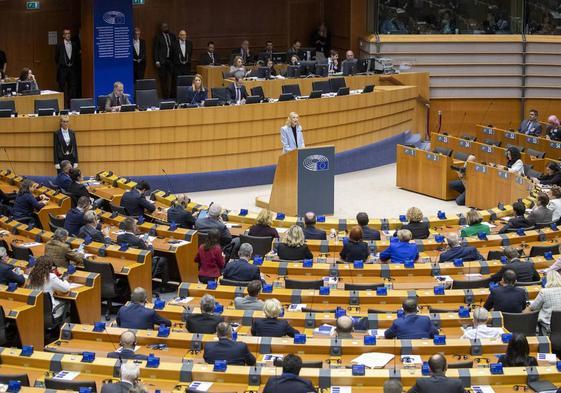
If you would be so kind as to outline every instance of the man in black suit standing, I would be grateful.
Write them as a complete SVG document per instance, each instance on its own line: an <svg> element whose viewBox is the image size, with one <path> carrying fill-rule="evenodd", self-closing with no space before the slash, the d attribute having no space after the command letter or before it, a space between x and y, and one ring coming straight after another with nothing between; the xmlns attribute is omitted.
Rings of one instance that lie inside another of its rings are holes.
<svg viewBox="0 0 561 393"><path fill-rule="evenodd" d="M137 343L136 340L136 336L134 332L129 329L121 334L120 339L120 350L115 351L107 354L107 358L129 359L140 360L146 360L148 356L141 354L136 354L135 351Z"/></svg>
<svg viewBox="0 0 561 393"><path fill-rule="evenodd" d="M173 55L174 71L172 85L172 92L171 90L172 97L175 97L177 82L177 77L181 75L189 75L191 72L191 62L193 45L191 40L187 40L187 34L186 30L180 30L178 36L178 40L174 41L173 50Z"/></svg>
<svg viewBox="0 0 561 393"><path fill-rule="evenodd" d="M134 77L134 81L141 79L144 79L145 74L146 62L146 49L145 40L141 38L141 30L137 26L134 30L133 47L133 55Z"/></svg>
<svg viewBox="0 0 561 393"><path fill-rule="evenodd" d="M232 340L232 326L227 322L222 322L218 324L216 331L218 338L218 342L209 342L204 345L204 354L203 356L206 363L212 364L217 360L226 360L228 365L247 365L252 366L256 364L256 357L250 352L246 343Z"/></svg>
<svg viewBox="0 0 561 393"><path fill-rule="evenodd" d="M57 81L61 92L64 92L65 104L66 108L70 107L70 99L77 98L79 94L80 78L80 47L77 41L71 41L71 33L70 29L64 29L62 36L63 40L56 45L55 60L57 67Z"/></svg>
<svg viewBox="0 0 561 393"><path fill-rule="evenodd" d="M316 389L310 381L299 377L299 373L302 367L302 359L297 355L289 354L283 357L282 366L282 375L269 378L265 387L262 393L282 393L286 392L295 393L303 393L316 392Z"/></svg>
<svg viewBox="0 0 561 393"><path fill-rule="evenodd" d="M418 379L413 387L407 393L433 393L437 392L456 393L466 393L461 380L446 377L445 373L447 368L447 362L445 357L441 353L430 356L428 363L431 374L430 378L422 378Z"/></svg>
<svg viewBox="0 0 561 393"><path fill-rule="evenodd" d="M160 27L160 31L154 40L153 52L154 62L157 69L160 81L160 85L162 98L171 98L171 88L173 73L173 63L172 59L173 51L173 46L176 39L175 35L169 32L169 28L167 23L163 22Z"/></svg>
<svg viewBox="0 0 561 393"><path fill-rule="evenodd" d="M200 65L219 65L218 56L215 51L215 45L213 41L209 41L207 45L207 51L203 54L201 56L199 62Z"/></svg>
<svg viewBox="0 0 561 393"><path fill-rule="evenodd" d="M311 212L306 212L304 219L305 228L303 229L306 240L312 239L317 240L327 240L326 232L315 227L316 221L317 221L315 213Z"/></svg>

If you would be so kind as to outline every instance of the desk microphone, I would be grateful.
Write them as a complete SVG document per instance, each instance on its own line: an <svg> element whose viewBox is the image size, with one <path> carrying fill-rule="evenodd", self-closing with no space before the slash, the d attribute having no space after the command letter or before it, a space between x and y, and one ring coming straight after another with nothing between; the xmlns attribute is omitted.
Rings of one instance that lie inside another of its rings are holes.
<svg viewBox="0 0 561 393"><path fill-rule="evenodd" d="M166 169L161 168L161 170L164 174L166 178L168 185L168 196L171 193L176 196L175 192L174 191L171 182L169 178L169 176L165 170Z"/></svg>
<svg viewBox="0 0 561 393"><path fill-rule="evenodd" d="M462 132L463 132L463 126L464 126L467 115L467 111L463 113L465 114L464 115L461 123L460 124L459 131Z"/></svg>
<svg viewBox="0 0 561 393"><path fill-rule="evenodd" d="M7 150L6 147L2 146L2 150L3 149L5 153L11 168L12 172L14 175L16 174L12 160L10 158Z"/></svg>
<svg viewBox="0 0 561 393"><path fill-rule="evenodd" d="M480 124L484 125L489 123L485 123L488 113L491 107L494 103L494 100L491 100L483 115L483 117L480 123Z"/></svg>
<svg viewBox="0 0 561 393"><path fill-rule="evenodd" d="M442 124L442 112L440 109L438 112L438 123L437 121L438 126L437 133L439 133L441 132Z"/></svg>

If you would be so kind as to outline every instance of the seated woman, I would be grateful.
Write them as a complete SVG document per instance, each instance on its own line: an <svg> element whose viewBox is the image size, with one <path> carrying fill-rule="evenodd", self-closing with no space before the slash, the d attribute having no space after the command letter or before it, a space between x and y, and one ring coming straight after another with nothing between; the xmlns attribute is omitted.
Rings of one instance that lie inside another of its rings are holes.
<svg viewBox="0 0 561 393"><path fill-rule="evenodd" d="M20 188L16 196L12 210L13 218L17 220L27 217L32 217L37 224L39 222L35 217L34 213L42 209L48 201L50 199L45 195L41 194L38 201L32 193L33 182L28 179L24 179L20 185Z"/></svg>
<svg viewBox="0 0 561 393"><path fill-rule="evenodd" d="M69 192L73 201L73 205L77 205L77 201L78 201L80 197L84 196L89 198L90 196L85 185L81 183L82 181L81 171L77 168L72 168L70 172L71 183L67 191Z"/></svg>
<svg viewBox="0 0 561 393"><path fill-rule="evenodd" d="M554 185L550 190L550 194L549 203L547 206L548 209L552 211L552 222L558 222L561 217L561 187Z"/></svg>
<svg viewBox="0 0 561 393"><path fill-rule="evenodd" d="M539 311L539 315L538 319L539 325L542 330L542 334L549 336L551 332L550 330L551 316L553 311L561 311L561 305L558 300L561 298L561 274L554 270L547 272L546 279L547 281L544 288L541 289L536 297L530 304L529 309L532 311Z"/></svg>
<svg viewBox="0 0 561 393"><path fill-rule="evenodd" d="M403 263L407 261L417 261L419 257L419 252L415 243L409 243L412 239L412 234L410 230L406 229L397 230L397 239L391 239L389 247L380 253L380 260L384 262L391 260L392 263Z"/></svg>
<svg viewBox="0 0 561 393"><path fill-rule="evenodd" d="M69 262L72 261L78 264L82 263L83 256L77 252L72 250L69 244L65 243L68 238L68 231L62 228L55 229L55 231L52 238L45 244L45 250L44 255L50 258L56 267L68 267Z"/></svg>
<svg viewBox="0 0 561 393"><path fill-rule="evenodd" d="M313 255L305 243L305 239L303 231L301 227L293 224L285 234L277 248L278 258L282 260L296 260L313 259Z"/></svg>
<svg viewBox="0 0 561 393"><path fill-rule="evenodd" d="M529 228L533 226L531 222L526 219L525 214L526 209L525 205L521 202L517 201L512 204L513 209L514 217L509 220L507 224L503 226L499 232L501 234L507 233L510 229Z"/></svg>
<svg viewBox="0 0 561 393"><path fill-rule="evenodd" d="M295 334L299 334L299 331L290 326L287 320L282 319L278 319L282 309L281 303L275 298L265 300L263 307L263 311L266 318L262 319L254 319L251 329L251 333L253 336L268 337L283 337L285 336L294 337Z"/></svg>
<svg viewBox="0 0 561 393"><path fill-rule="evenodd" d="M556 141L561 141L561 123L556 115L552 115L548 117L548 125L546 129L546 136L545 134L546 139L548 139Z"/></svg>
<svg viewBox="0 0 561 393"><path fill-rule="evenodd" d="M26 67L24 67L21 72L19 77L16 82L16 91L18 91L19 92L22 87L20 87L21 82L24 82L29 85L28 89L26 86L25 90L39 90L39 88L35 77L30 69Z"/></svg>
<svg viewBox="0 0 561 393"><path fill-rule="evenodd" d="M509 172L517 174L524 177L524 164L521 158L521 154L518 148L514 147L509 147L506 154L507 156L507 168Z"/></svg>
<svg viewBox="0 0 561 393"><path fill-rule="evenodd" d="M520 367L537 366L538 364L536 358L532 356L529 356L529 347L528 342L524 334L514 332L512 336L511 340L509 341L505 355L499 355L498 362L502 363L504 367Z"/></svg>
<svg viewBox="0 0 561 393"><path fill-rule="evenodd" d="M65 293L71 289L70 283L66 280L64 275L60 276L51 258L47 256L42 256L37 258L36 263L29 274L27 288L44 291L46 296L51 296L53 312L61 302L61 301L54 297L54 292ZM57 309L53 316L56 318L62 315L62 309Z"/></svg>
<svg viewBox="0 0 561 393"><path fill-rule="evenodd" d="M276 229L272 227L273 219L273 214L270 210L262 209L258 215L256 219L256 224L250 227L248 234L249 236L264 237L269 237L277 239L280 237Z"/></svg>
<svg viewBox="0 0 561 393"><path fill-rule="evenodd" d="M235 77L244 78L246 74L246 69L244 65L243 66L243 61L241 57L237 55L234 59L229 71L231 77Z"/></svg>
<svg viewBox="0 0 561 393"><path fill-rule="evenodd" d="M365 261L368 259L369 252L367 243L363 242L363 234L361 226L356 226L351 229L349 235L348 240L344 243L342 251L340 252L340 256L344 261L349 262L353 262L358 260Z"/></svg>
<svg viewBox="0 0 561 393"><path fill-rule="evenodd" d="M474 209L472 209L467 212L466 217L466 222L468 227L461 229L461 237L477 236L479 233L483 233L487 235L490 234L490 229L488 225L482 223L483 219L479 212Z"/></svg>
<svg viewBox="0 0 561 393"><path fill-rule="evenodd" d="M548 208L549 202L549 198L547 194L543 192L539 192L536 199L536 204L532 210L527 217L528 221L534 225L538 224L549 223L552 221L553 211Z"/></svg>
<svg viewBox="0 0 561 393"><path fill-rule="evenodd" d="M537 178L538 182L543 185L554 185L561 186L561 169L558 164L554 163L555 162L551 162L546 165L544 174Z"/></svg>
<svg viewBox="0 0 561 393"><path fill-rule="evenodd" d="M216 229L212 229L208 231L204 244L200 245L198 249L198 252L195 258L195 262L199 264L199 274L198 272L199 281L205 284L209 281L215 281L220 276L225 264L224 257L220 244L220 232Z"/></svg>
<svg viewBox="0 0 561 393"><path fill-rule="evenodd" d="M194 104L201 105L207 98L207 90L203 87L202 77L200 74L196 74L193 79L192 86L187 87L187 92L186 103L190 104Z"/></svg>
<svg viewBox="0 0 561 393"><path fill-rule="evenodd" d="M266 67L270 69L270 75L273 76L277 76L277 72L275 68L274 67L274 63L272 59L272 58L268 57L266 63Z"/></svg>
<svg viewBox="0 0 561 393"><path fill-rule="evenodd" d="M406 216L408 223L402 225L401 229L406 229L412 232L413 239L425 239L429 237L430 233L429 226L428 222L422 222L423 218L423 213L419 208L415 207L411 207L406 211ZM397 230L393 236L395 237L397 234Z"/></svg>

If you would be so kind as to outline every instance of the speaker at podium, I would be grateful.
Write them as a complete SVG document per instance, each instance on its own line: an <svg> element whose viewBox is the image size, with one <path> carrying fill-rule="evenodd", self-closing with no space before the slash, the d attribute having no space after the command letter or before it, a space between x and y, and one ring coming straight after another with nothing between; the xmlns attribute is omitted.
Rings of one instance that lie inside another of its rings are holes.
<svg viewBox="0 0 561 393"><path fill-rule="evenodd" d="M319 215L332 215L334 211L334 185L335 163L335 146L321 146L319 147L310 147L293 150L279 157L268 207L272 211L281 212L293 216L303 216L307 211L312 211Z"/></svg>

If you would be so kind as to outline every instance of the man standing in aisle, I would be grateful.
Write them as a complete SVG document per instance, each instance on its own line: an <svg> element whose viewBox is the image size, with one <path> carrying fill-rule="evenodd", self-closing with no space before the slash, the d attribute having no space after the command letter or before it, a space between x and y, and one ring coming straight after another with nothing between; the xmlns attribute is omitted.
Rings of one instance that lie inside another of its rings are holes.
<svg viewBox="0 0 561 393"><path fill-rule="evenodd" d="M169 28L167 23L163 22L160 27L160 31L154 40L153 55L156 68L157 68L160 81L161 94L162 98L171 98L171 88L173 73L173 62L172 60L173 44L176 40L176 36L169 32Z"/></svg>
<svg viewBox="0 0 561 393"><path fill-rule="evenodd" d="M77 98L80 84L80 48L78 42L71 40L71 29L64 29L62 35L63 41L57 44L55 54L55 60L57 67L57 83L58 81L60 91L64 93L65 105L66 109L70 107L69 103L72 98Z"/></svg>

